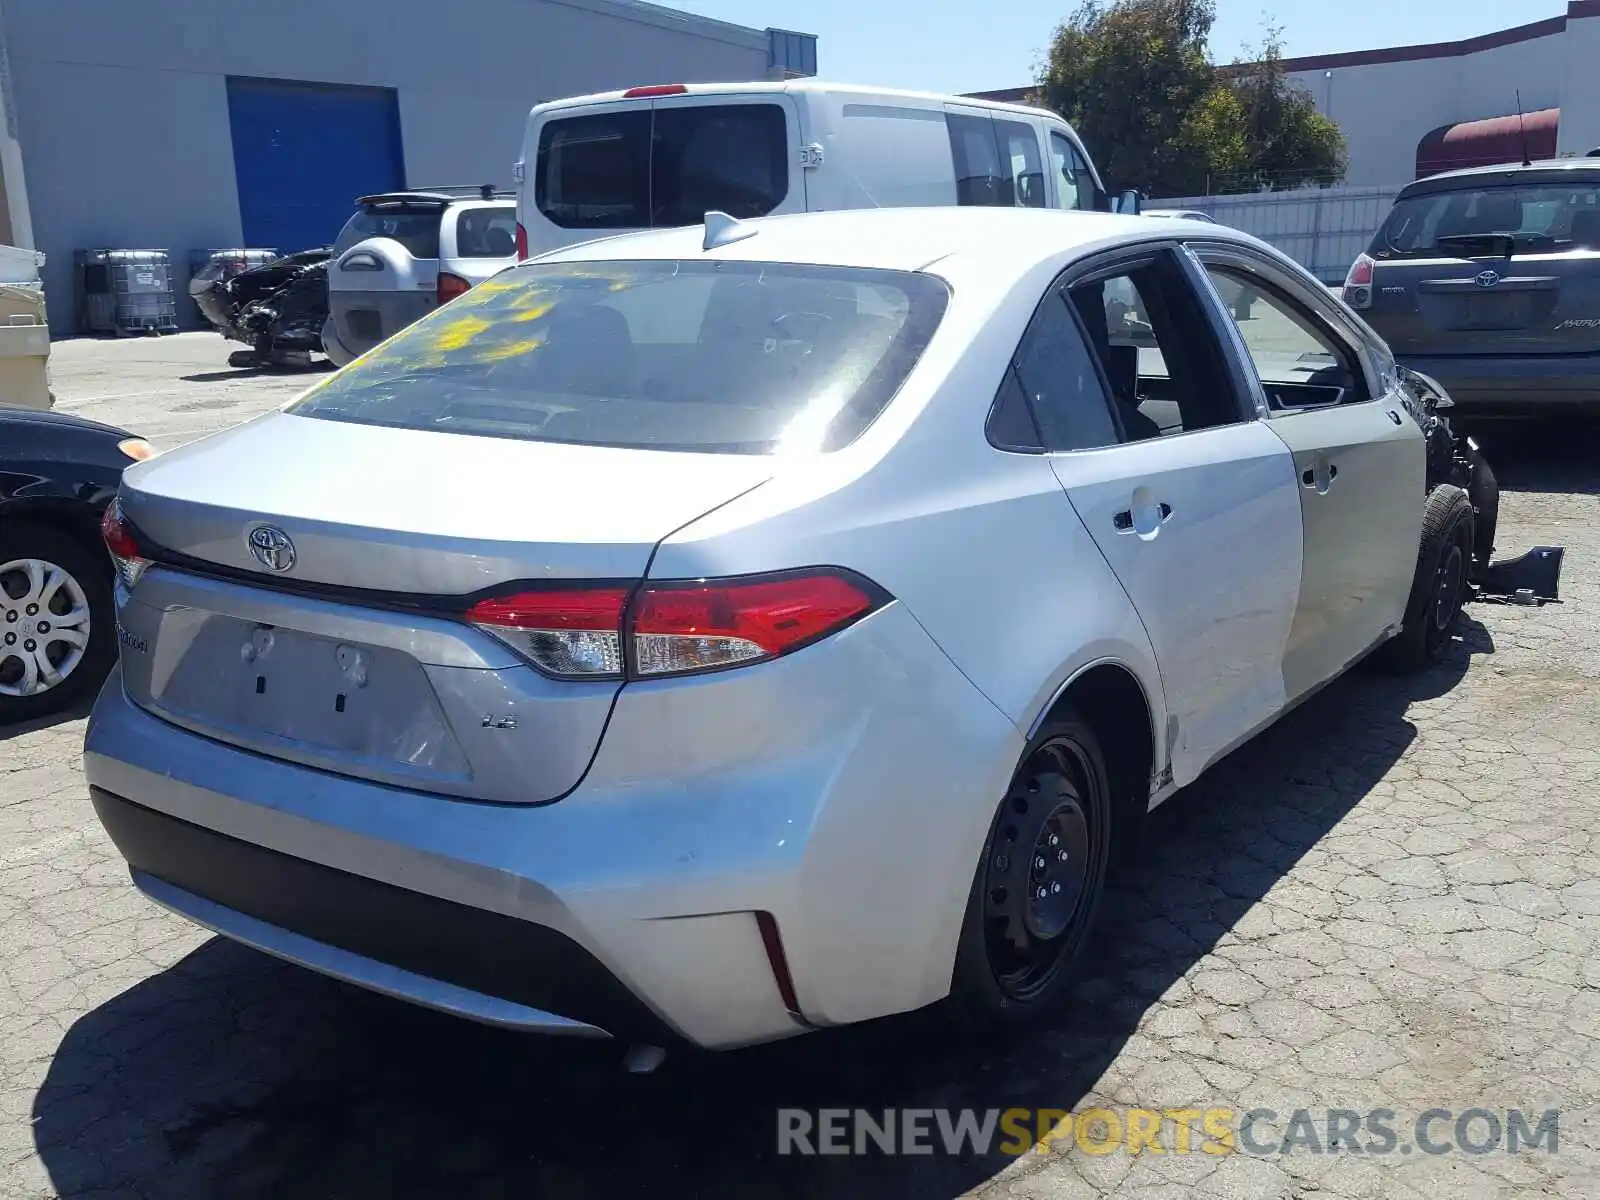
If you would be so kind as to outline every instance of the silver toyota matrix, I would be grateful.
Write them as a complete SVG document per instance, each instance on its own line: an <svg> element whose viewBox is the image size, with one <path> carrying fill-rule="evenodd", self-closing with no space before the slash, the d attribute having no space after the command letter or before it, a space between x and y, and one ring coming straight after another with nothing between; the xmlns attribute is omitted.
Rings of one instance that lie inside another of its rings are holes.
<svg viewBox="0 0 1600 1200"><path fill-rule="evenodd" d="M121 660L87 728L86 773L95 807L145 895L206 928L331 976L448 1012L515 1029L727 1048L934 1005L970 1026L1001 1027L1052 1012L1095 920L1112 851L1156 804L1358 660L1423 668L1442 651L1468 591L1492 581L1493 482L1472 445L1448 432L1443 389L1402 369L1354 313L1293 262L1240 232L1186 219L957 207L804 215L641 233L564 249L500 273L264 417L129 468L103 528L116 568ZM1553 593L1557 550L1518 576Z"/></svg>

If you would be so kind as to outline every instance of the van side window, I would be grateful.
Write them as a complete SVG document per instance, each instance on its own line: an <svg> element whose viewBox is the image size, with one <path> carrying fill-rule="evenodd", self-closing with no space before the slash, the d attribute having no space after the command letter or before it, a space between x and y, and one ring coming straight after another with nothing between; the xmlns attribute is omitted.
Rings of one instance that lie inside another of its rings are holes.
<svg viewBox="0 0 1600 1200"><path fill-rule="evenodd" d="M956 178L957 204L963 206L1011 206L1009 171L1002 170L993 119L986 117L949 113L946 118Z"/></svg>
<svg viewBox="0 0 1600 1200"><path fill-rule="evenodd" d="M1037 132L1031 124L996 119L994 125L1003 150L1003 162L1014 204L1019 207L1046 208L1046 189Z"/></svg>
<svg viewBox="0 0 1600 1200"><path fill-rule="evenodd" d="M1059 196L1058 207L1069 210L1092 208L1094 184L1086 164L1073 143L1061 133L1052 131L1050 137L1052 166L1058 177Z"/></svg>

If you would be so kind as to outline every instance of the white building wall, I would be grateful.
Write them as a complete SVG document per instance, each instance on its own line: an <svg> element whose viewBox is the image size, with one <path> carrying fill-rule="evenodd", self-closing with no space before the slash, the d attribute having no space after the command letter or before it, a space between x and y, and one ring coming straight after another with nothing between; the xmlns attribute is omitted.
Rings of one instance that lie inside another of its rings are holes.
<svg viewBox="0 0 1600 1200"><path fill-rule="evenodd" d="M1558 131L1558 152L1583 155L1600 146L1600 12L1590 11L1600 6L1571 5L1569 11L1560 66L1563 92L1561 121Z"/></svg>
<svg viewBox="0 0 1600 1200"><path fill-rule="evenodd" d="M1570 118L1570 32L1557 33L1459 56L1425 58L1291 72L1290 78L1312 93L1320 110L1337 122L1347 138L1351 168L1344 182L1354 187L1404 183L1414 178L1417 144L1427 132L1445 125L1515 113L1519 88L1524 112L1562 106L1561 134L1565 137L1569 120L1578 121L1576 112ZM1594 89L1589 106L1600 123L1600 42L1587 48L1587 75ZM1591 145L1600 145L1599 129ZM1600 20L1580 23L1600 27Z"/></svg>
<svg viewBox="0 0 1600 1200"><path fill-rule="evenodd" d="M5 0L3 19L36 246L47 253L46 280L52 326L59 333L71 330L72 252L99 246L169 249L181 278L193 249L238 244L241 234L226 92L228 75L396 88L409 183L509 182L529 107L546 99L649 82L748 80L767 76L767 34L625 0L458 0L444 5L397 4L392 0L273 0L268 4L233 0Z"/></svg>

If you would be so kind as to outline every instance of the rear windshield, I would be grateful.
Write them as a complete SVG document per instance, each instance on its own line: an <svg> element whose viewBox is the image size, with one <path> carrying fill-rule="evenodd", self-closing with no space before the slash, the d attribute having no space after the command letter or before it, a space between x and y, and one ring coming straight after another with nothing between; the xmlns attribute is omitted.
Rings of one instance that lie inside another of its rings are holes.
<svg viewBox="0 0 1600 1200"><path fill-rule="evenodd" d="M420 208L387 207L361 210L352 216L341 231L334 245L334 255L340 255L360 242L375 237L388 237L400 242L413 257L419 259L437 259L439 254L441 206Z"/></svg>
<svg viewBox="0 0 1600 1200"><path fill-rule="evenodd" d="M304 396L288 410L302 416L401 428L601 446L748 454L835 449L855 438L887 405L921 354L943 315L949 293L933 276L906 272L775 264L648 261L525 265L495 277L393 337Z"/></svg>
<svg viewBox="0 0 1600 1200"><path fill-rule="evenodd" d="M1600 185L1593 181L1567 183L1559 181L1520 185L1466 188L1400 198L1374 240L1371 252L1375 257L1417 257L1460 254L1460 245L1452 246L1453 239L1492 235L1511 235L1517 252L1569 249L1575 246L1600 248Z"/></svg>
<svg viewBox="0 0 1600 1200"><path fill-rule="evenodd" d="M515 234L517 221L514 206L499 206L462 209L456 219L456 254L462 258L512 258L516 252Z"/></svg>
<svg viewBox="0 0 1600 1200"><path fill-rule="evenodd" d="M617 229L679 226L697 223L712 209L743 218L765 215L781 204L789 190L787 126L783 107L769 103L744 104L637 108L550 120L541 131L535 170L535 201L540 212L557 226L573 229Z"/></svg>

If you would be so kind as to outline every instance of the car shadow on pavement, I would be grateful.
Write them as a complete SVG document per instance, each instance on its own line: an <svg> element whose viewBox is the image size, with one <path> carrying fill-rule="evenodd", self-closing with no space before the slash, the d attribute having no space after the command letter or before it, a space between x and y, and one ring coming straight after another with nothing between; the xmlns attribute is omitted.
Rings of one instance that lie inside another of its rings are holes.
<svg viewBox="0 0 1600 1200"><path fill-rule="evenodd" d="M1469 431L1481 447L1504 492L1600 494L1600 475L1594 468L1600 457L1600 424L1588 418L1521 421L1485 421L1472 424Z"/></svg>
<svg viewBox="0 0 1600 1200"><path fill-rule="evenodd" d="M1486 629L1464 618L1461 637L1430 672L1400 679L1358 672L1312 699L1152 815L1138 857L1114 880L1080 985L1055 1024L999 1043L954 1037L924 1013L725 1054L675 1056L649 1078L624 1074L615 1045L524 1038L450 1019L347 988L217 939L82 1017L67 1031L32 1105L37 1152L63 1198L127 1192L151 1197L599 1197L633 1195L720 1197L954 1196L986 1182L1015 1161L996 1146L985 1154L797 1158L776 1153L779 1108L1075 1109L1100 1080L1150 1010L1386 775L1416 736L1407 708L1448 693L1478 654L1494 652Z"/></svg>
<svg viewBox="0 0 1600 1200"><path fill-rule="evenodd" d="M94 700L92 693L89 698L60 712L44 717L30 720L8 723L0 722L0 744L12 739L74 721L87 718Z"/></svg>
<svg viewBox="0 0 1600 1200"><path fill-rule="evenodd" d="M317 376L328 373L335 369L331 362L319 359L307 366L257 366L232 368L194 373L180 376L180 381L202 383L239 381L268 377Z"/></svg>

